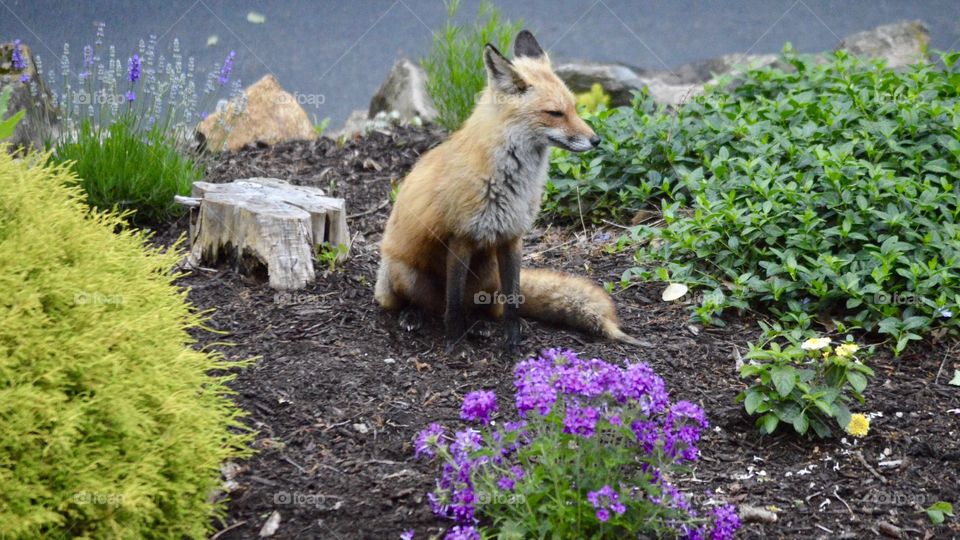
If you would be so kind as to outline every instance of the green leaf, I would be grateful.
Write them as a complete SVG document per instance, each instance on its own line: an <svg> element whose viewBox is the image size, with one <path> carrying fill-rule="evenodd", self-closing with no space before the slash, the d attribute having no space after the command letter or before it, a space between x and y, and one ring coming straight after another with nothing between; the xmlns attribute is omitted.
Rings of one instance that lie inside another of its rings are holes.
<svg viewBox="0 0 960 540"><path fill-rule="evenodd" d="M25 110L20 110L8 119L0 121L0 140L3 140L13 135L17 125L23 117L25 113Z"/></svg>
<svg viewBox="0 0 960 540"><path fill-rule="evenodd" d="M927 515L932 524L939 525L943 523L945 519L945 516L953 517L953 507L951 503L943 501L938 501L925 510Z"/></svg>
<svg viewBox="0 0 960 540"><path fill-rule="evenodd" d="M778 393L781 397L785 397L790 394L796 384L797 376L796 370L791 366L776 366L770 372L771 378L776 388Z"/></svg>
<svg viewBox="0 0 960 540"><path fill-rule="evenodd" d="M772 434L777 427L779 423L779 418L775 414L771 413L767 413L760 419L761 425L761 432L768 434Z"/></svg>
<svg viewBox="0 0 960 540"><path fill-rule="evenodd" d="M755 413L759 405L764 401L764 396L762 392L756 388L750 388L747 392L744 404L746 412L750 415Z"/></svg>
<svg viewBox="0 0 960 540"><path fill-rule="evenodd" d="M803 435L807 432L810 424L805 414L800 414L793 420L792 424L795 430L798 434Z"/></svg>
<svg viewBox="0 0 960 540"><path fill-rule="evenodd" d="M863 392L867 385L867 379L862 373L855 371L848 371L846 375L847 380L856 391L856 392L861 393Z"/></svg>
<svg viewBox="0 0 960 540"><path fill-rule="evenodd" d="M953 377L949 382L948 384L956 386L960 386L960 370L955 370L954 376Z"/></svg>

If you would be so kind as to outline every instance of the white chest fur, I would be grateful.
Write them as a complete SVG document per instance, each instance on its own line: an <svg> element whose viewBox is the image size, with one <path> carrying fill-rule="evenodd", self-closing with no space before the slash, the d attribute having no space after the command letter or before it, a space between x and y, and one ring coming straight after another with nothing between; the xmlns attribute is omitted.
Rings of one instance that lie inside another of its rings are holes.
<svg viewBox="0 0 960 540"><path fill-rule="evenodd" d="M481 184L481 206L478 213L469 218L465 231L481 244L496 244L505 240L522 236L532 225L538 213L547 176L548 154L546 147L518 137L512 137L508 133L504 144L495 149L493 155L494 163L493 174Z"/></svg>

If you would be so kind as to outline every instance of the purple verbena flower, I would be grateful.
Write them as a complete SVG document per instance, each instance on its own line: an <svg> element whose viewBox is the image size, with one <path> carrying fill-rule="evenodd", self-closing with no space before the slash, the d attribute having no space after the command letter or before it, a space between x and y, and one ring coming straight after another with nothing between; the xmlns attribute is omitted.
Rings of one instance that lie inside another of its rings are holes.
<svg viewBox="0 0 960 540"><path fill-rule="evenodd" d="M625 505L619 501L619 495L610 485L604 485L600 490L588 492L587 497L588 502L596 509L596 516L599 521L606 522L610 518L609 509L618 515L622 515L626 510Z"/></svg>
<svg viewBox="0 0 960 540"><path fill-rule="evenodd" d="M24 73L19 77L19 81L24 84L28 84L31 80L31 76L28 74Z"/></svg>
<svg viewBox="0 0 960 540"><path fill-rule="evenodd" d="M141 73L141 67L142 65L141 60L138 54L134 54L129 60L128 69L128 79L131 83L135 83L140 79Z"/></svg>
<svg viewBox="0 0 960 540"><path fill-rule="evenodd" d="M459 525L450 529L445 536L445 540L480 540L481 537L477 530L472 526L464 525Z"/></svg>
<svg viewBox="0 0 960 540"><path fill-rule="evenodd" d="M507 476L503 476L498 479L497 484L498 488L504 491L510 491L512 492L515 486L515 480Z"/></svg>
<svg viewBox="0 0 960 540"><path fill-rule="evenodd" d="M614 394L618 402L636 401L641 407L646 416L653 416L663 411L669 403L669 397L663 380L655 374L648 364L642 362L634 364L630 364L623 372L621 383L618 388L614 389Z"/></svg>
<svg viewBox="0 0 960 540"><path fill-rule="evenodd" d="M16 70L20 71L25 69L27 66L20 49L21 42L20 38L13 41L12 63L12 67Z"/></svg>
<svg viewBox="0 0 960 540"><path fill-rule="evenodd" d="M220 86L225 86L229 81L229 77L232 71L235 57L235 51L231 50L225 59L219 73L218 80Z"/></svg>
<svg viewBox="0 0 960 540"><path fill-rule="evenodd" d="M700 438L701 430L709 428L704 412L699 406L687 401L679 401L671 407L664 420L664 449L667 454L681 461L695 461L699 455L699 451L696 445Z"/></svg>
<svg viewBox="0 0 960 540"><path fill-rule="evenodd" d="M434 449L443 447L443 443L444 427L436 423L431 423L427 428L418 433L415 439L415 457L419 458L422 456L433 457L436 455Z"/></svg>
<svg viewBox="0 0 960 540"><path fill-rule="evenodd" d="M134 91L133 90L129 90L125 95L125 97L126 101L131 102L132 102L136 99L136 95Z"/></svg>
<svg viewBox="0 0 960 540"><path fill-rule="evenodd" d="M494 391L485 391L481 390L468 393L464 398L461 409L460 416L462 420L473 422L479 422L485 425L489 424L491 414L497 410L496 397Z"/></svg>
<svg viewBox="0 0 960 540"><path fill-rule="evenodd" d="M594 408L589 406L585 407L580 407L576 405L569 405L566 410L566 415L563 421L563 433L579 435L586 438L592 437L595 431L596 424L600 416L599 412Z"/></svg>
<svg viewBox="0 0 960 540"><path fill-rule="evenodd" d="M413 540L415 533L416 532L412 529L403 532L400 536L400 540Z"/></svg>
<svg viewBox="0 0 960 540"><path fill-rule="evenodd" d="M454 437L454 441L450 446L450 451L458 462L467 460L469 453L481 448L482 438L479 432L474 429L468 428L468 429L456 432Z"/></svg>
<svg viewBox="0 0 960 540"><path fill-rule="evenodd" d="M735 531L741 527L741 522L733 505L727 505L714 508L711 512L714 518L713 527L710 533L711 540L730 540L734 538Z"/></svg>

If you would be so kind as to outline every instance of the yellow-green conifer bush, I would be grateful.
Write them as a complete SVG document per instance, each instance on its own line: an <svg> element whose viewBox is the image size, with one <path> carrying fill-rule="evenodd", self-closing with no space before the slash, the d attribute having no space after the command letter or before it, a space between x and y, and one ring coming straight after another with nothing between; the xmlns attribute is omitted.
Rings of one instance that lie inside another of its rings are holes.
<svg viewBox="0 0 960 540"><path fill-rule="evenodd" d="M203 323L173 281L171 269L179 255L146 246L142 234L122 229L123 221L115 214L89 212L67 166L46 166L47 156L35 155L16 161L0 146L0 538L56 538L67 537L180 538L205 536L222 505L213 503L222 461L245 454L247 438L225 384L227 377L210 374L235 365L212 353L193 350L188 330Z"/></svg>

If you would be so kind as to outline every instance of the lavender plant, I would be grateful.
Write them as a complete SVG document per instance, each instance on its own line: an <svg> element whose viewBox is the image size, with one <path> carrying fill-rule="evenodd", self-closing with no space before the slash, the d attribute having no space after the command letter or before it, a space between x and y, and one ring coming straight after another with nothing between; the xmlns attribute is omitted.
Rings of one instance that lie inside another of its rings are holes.
<svg viewBox="0 0 960 540"><path fill-rule="evenodd" d="M57 67L44 71L42 58L35 56L38 76L43 77L54 98L63 124L59 132L50 134L51 143L56 144L72 141L85 123L99 133L123 118L125 122L131 119L135 130L144 135L157 126L183 149L191 142L196 124L218 108L223 109L227 98L237 105L229 109L233 115L243 113L245 102L240 81L231 79L236 52L230 51L222 63L217 64L204 74L199 71L194 58L184 56L178 39L173 39L167 55L161 50L156 36L152 35L145 41L141 39L135 52L127 56L120 54L114 46L105 44L105 24L98 23L94 43L83 47L79 66L74 65L69 44L65 44ZM40 90L35 82L27 81L35 95ZM222 115L220 120L227 128L230 120Z"/></svg>
<svg viewBox="0 0 960 540"><path fill-rule="evenodd" d="M415 437L415 455L437 461L441 471L434 490L426 495L434 513L457 523L446 533L446 539L551 537L558 538L625 538L645 534L663 537L730 539L741 524L733 506L713 501L710 509L697 509L678 485L685 470L699 458L698 441L708 425L703 409L687 401L671 402L662 379L644 362L617 366L598 359L582 360L573 351L553 349L518 364L514 370L515 406L521 420L496 426L493 419L498 407L494 392L480 391L466 394L460 418L483 425L482 430L470 428L450 433L440 424L432 424Z"/></svg>

